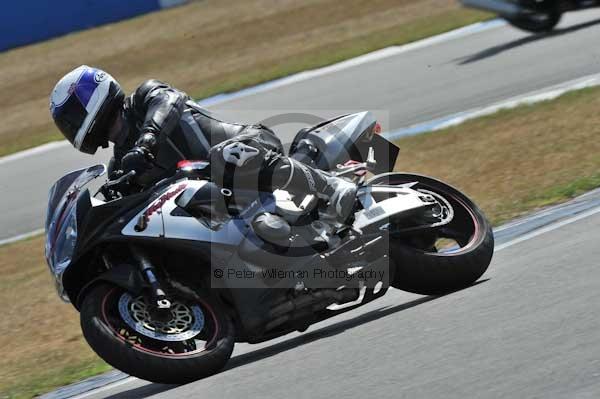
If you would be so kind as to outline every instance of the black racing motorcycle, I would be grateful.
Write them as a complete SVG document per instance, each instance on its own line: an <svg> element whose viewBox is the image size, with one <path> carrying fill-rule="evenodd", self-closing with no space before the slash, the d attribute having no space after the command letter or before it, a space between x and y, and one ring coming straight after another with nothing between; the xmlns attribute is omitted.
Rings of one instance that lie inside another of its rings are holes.
<svg viewBox="0 0 600 399"><path fill-rule="evenodd" d="M370 112L365 112L338 117L300 131L291 146L290 156L357 183L359 187L351 218L343 223L336 219L323 199L311 194L297 199L285 191L261 192L232 191L216 185L210 178L210 165L204 161L182 160L175 175L142 192L124 195L134 172L106 182L92 196L88 184L105 173L105 166L97 165L69 173L56 182L50 191L46 228L46 257L60 296L79 311L83 334L94 351L111 365L131 375L159 383L183 383L215 373L225 366L236 342L258 343L296 331L305 331L310 325L363 305L384 295L390 286L419 294L437 295L464 288L474 283L486 270L493 256L494 242L491 227L481 210L460 191L436 179L412 174L391 172L399 149L378 134L380 127Z"/></svg>
<svg viewBox="0 0 600 399"><path fill-rule="evenodd" d="M540 33L552 31L559 22L563 14L566 12L585 9L600 6L600 0L461 0L465 6L476 8L496 13L512 25L523 30L536 33Z"/></svg>

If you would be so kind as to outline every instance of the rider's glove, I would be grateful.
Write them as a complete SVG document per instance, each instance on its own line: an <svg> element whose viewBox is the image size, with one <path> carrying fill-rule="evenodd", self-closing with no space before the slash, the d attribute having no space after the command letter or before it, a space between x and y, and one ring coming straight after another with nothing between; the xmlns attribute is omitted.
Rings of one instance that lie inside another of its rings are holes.
<svg viewBox="0 0 600 399"><path fill-rule="evenodd" d="M136 146L124 155L121 161L121 167L124 173L127 173L133 170L139 176L152 167L152 164L150 163L151 155L148 150L143 147Z"/></svg>
<svg viewBox="0 0 600 399"><path fill-rule="evenodd" d="M152 167L151 161L154 159L154 151L157 145L156 135L153 132L147 131L141 134L134 147L130 151L126 153L121 162L122 169L124 173L134 170L138 176Z"/></svg>
<svg viewBox="0 0 600 399"><path fill-rule="evenodd" d="M135 143L136 147L140 147L146 150L147 153L153 154L157 145L157 141L156 134L151 131L144 131Z"/></svg>

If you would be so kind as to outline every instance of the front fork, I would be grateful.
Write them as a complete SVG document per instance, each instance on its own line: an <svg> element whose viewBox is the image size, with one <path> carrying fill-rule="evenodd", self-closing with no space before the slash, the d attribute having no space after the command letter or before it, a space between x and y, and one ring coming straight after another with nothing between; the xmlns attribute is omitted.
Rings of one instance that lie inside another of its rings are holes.
<svg viewBox="0 0 600 399"><path fill-rule="evenodd" d="M163 314L166 318L169 316L172 303L168 297L159 280L156 275L155 269L148 257L143 250L136 246L132 246L131 250L134 257L138 262L138 266L144 278L150 287L150 301L151 307L154 311L156 318L161 319Z"/></svg>

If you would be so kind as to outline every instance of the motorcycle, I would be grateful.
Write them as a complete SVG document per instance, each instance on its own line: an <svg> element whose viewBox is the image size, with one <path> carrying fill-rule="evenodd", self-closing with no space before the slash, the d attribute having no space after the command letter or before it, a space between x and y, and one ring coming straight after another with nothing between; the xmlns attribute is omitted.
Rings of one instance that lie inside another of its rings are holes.
<svg viewBox="0 0 600 399"><path fill-rule="evenodd" d="M511 24L519 29L535 33L551 32L559 22L562 16L566 12L580 10L600 6L600 1L596 0L461 0L465 6L493 12L497 14Z"/></svg>
<svg viewBox="0 0 600 399"><path fill-rule="evenodd" d="M359 185L351 217L342 222L332 214L325 199L313 194L296 199L285 191L259 192L230 190L212 182L209 162L182 159L175 174L146 190L125 195L135 171L105 182L93 196L90 191L91 182L107 173L105 165L97 165L72 172L59 179L50 190L46 227L46 258L60 297L79 311L82 333L93 350L109 364L133 376L159 383L184 383L216 373L226 365L236 342L260 343L295 331L305 331L309 326L364 305L384 295L390 287L425 295L439 295L470 286L487 270L493 256L494 240L490 224L480 209L462 192L438 180L415 174L392 172L399 149L380 135L380 126L370 112L344 115L299 131L290 148L289 156L351 181Z"/></svg>

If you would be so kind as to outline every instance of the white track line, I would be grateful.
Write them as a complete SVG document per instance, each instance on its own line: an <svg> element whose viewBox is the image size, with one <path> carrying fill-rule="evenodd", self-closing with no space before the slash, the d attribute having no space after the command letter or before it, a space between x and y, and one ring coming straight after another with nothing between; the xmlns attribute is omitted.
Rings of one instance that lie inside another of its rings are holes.
<svg viewBox="0 0 600 399"><path fill-rule="evenodd" d="M36 230L26 233L15 236L5 239L0 240L0 246L6 245L9 244L29 238L39 235L43 233L44 233L45 229L36 229Z"/></svg>
<svg viewBox="0 0 600 399"><path fill-rule="evenodd" d="M199 101L202 106L210 106L275 89L281 87L337 72L347 69L401 54L470 35L498 27L507 24L502 20L497 19L470 25L441 34L400 46L393 46L385 48L321 68L301 72L285 77L234 92L216 95ZM62 141L49 143L0 158L0 165L9 162L46 152L69 144L67 140Z"/></svg>
<svg viewBox="0 0 600 399"><path fill-rule="evenodd" d="M119 386L127 384L132 382L139 381L139 379L134 377L126 377L126 378L113 382L101 387L93 389L89 391L73 396L67 397L70 399L81 399L109 390L113 389Z"/></svg>
<svg viewBox="0 0 600 399"><path fill-rule="evenodd" d="M522 105L529 105L545 101L552 100L568 92L598 86L600 85L600 73L597 73L551 86L495 103L491 105L485 106L439 118L428 122L419 123L412 126L384 133L384 137L390 140L395 140L400 138L443 129L461 124L469 120L484 116L493 114L501 110L515 108Z"/></svg>
<svg viewBox="0 0 600 399"><path fill-rule="evenodd" d="M24 158L44 153L59 148L64 147L69 145L69 141L65 140L60 141L52 142L35 147L25 150L9 155L0 158L0 165L10 162L20 160Z"/></svg>
<svg viewBox="0 0 600 399"><path fill-rule="evenodd" d="M561 220L557 222L541 228L535 230L502 244L495 247L494 251L496 252L544 234L560 228L580 220L591 216L595 214L600 213L600 207L596 207L587 211L571 217L566 219Z"/></svg>

